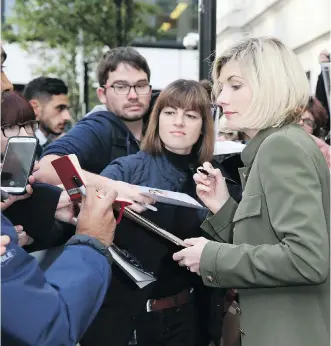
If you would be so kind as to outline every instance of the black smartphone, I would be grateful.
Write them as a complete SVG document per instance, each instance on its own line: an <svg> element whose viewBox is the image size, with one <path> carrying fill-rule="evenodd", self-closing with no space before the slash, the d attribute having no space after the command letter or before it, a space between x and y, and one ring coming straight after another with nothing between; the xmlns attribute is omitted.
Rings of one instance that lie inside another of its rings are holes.
<svg viewBox="0 0 331 346"><path fill-rule="evenodd" d="M26 186L28 183L28 179L33 169L38 141L37 137L23 137L17 136L9 138L3 160L1 172L1 189L10 194L17 195L26 194Z"/></svg>

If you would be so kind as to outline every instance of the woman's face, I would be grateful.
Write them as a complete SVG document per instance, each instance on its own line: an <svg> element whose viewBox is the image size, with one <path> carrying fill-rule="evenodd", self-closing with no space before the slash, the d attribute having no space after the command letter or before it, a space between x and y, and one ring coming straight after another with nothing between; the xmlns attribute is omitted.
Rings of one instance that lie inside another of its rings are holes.
<svg viewBox="0 0 331 346"><path fill-rule="evenodd" d="M247 111L252 101L252 91L246 80L243 77L238 63L234 61L235 62L228 62L222 67L218 81L220 92L219 96L217 98L216 102L218 106L222 107L223 113L227 119L227 126L229 129L235 131L244 130L233 124L233 120L236 120L244 115Z"/></svg>
<svg viewBox="0 0 331 346"><path fill-rule="evenodd" d="M198 140L202 131L202 117L200 113L192 110L186 110L179 108L165 107L161 112L159 118L159 135L166 149L172 152L183 155L189 154L191 151L193 146Z"/></svg>
<svg viewBox="0 0 331 346"><path fill-rule="evenodd" d="M313 115L308 111L305 111L302 116L299 122L303 129L310 134L314 134L313 133L315 127L315 123Z"/></svg>

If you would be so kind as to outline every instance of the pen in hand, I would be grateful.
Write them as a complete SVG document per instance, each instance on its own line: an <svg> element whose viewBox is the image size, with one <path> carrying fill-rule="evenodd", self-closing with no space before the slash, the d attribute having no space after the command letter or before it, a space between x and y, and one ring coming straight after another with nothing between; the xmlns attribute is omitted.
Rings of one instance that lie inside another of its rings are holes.
<svg viewBox="0 0 331 346"><path fill-rule="evenodd" d="M204 175L208 178L215 179L215 177L207 172L206 170L202 168L198 168L197 170L198 172L203 174ZM235 185L238 185L235 181L229 178L223 176L224 180L229 182Z"/></svg>
<svg viewBox="0 0 331 346"><path fill-rule="evenodd" d="M209 174L206 170L202 168L198 168L197 170L198 172L203 174L204 175L208 178L215 178L213 175Z"/></svg>

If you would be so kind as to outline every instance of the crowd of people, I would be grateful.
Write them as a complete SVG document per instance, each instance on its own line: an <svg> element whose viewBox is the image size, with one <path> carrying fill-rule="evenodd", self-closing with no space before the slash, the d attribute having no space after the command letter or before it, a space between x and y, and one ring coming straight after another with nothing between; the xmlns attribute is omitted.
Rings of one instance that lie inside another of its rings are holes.
<svg viewBox="0 0 331 346"><path fill-rule="evenodd" d="M1 152L3 157L8 139L13 136L36 136L39 140L38 156L24 196L1 195L1 254L2 342L6 345L27 345L140 346L229 346L328 345L330 337L329 275L330 247L330 147L325 142L330 126L329 115L324 100L310 94L308 80L294 53L276 38L245 38L216 57L213 67L213 81L175 80L159 93L153 93L150 83L151 73L146 59L132 47L113 48L101 58L97 71L98 84L97 93L100 103L66 133L66 127L71 122L67 87L60 79L41 77L29 82L22 95L16 93L2 68L2 86ZM76 154L87 182L86 193L79 205L71 201L51 163L62 155ZM131 200L129 208L185 241L185 248L180 248L125 217L117 226L112 205L117 197ZM157 280L140 289L113 261L109 248L113 243L132 254ZM184 193L200 202L205 208L194 208L160 203L140 192L139 186ZM234 168L213 156L215 140L240 141L246 144L239 159L230 161ZM45 271L31 252L61 246L61 251ZM234 300L240 325L234 328L224 319ZM215 137L212 103L221 115L219 133ZM7 57L2 48L2 66Z"/></svg>

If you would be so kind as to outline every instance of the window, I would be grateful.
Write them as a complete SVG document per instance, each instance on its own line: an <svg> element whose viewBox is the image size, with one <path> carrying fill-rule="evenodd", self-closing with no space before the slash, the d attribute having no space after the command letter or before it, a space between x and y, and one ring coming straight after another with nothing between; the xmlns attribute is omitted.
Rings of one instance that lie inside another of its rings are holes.
<svg viewBox="0 0 331 346"><path fill-rule="evenodd" d="M145 43L146 47L149 44L157 45L157 43L180 44L182 45L183 38L190 32L198 32L198 0L155 0L152 2L161 9L161 14L151 19L152 26L155 28L155 34L151 36L138 38L134 41L133 46L137 43ZM150 0L147 2L151 3Z"/></svg>

